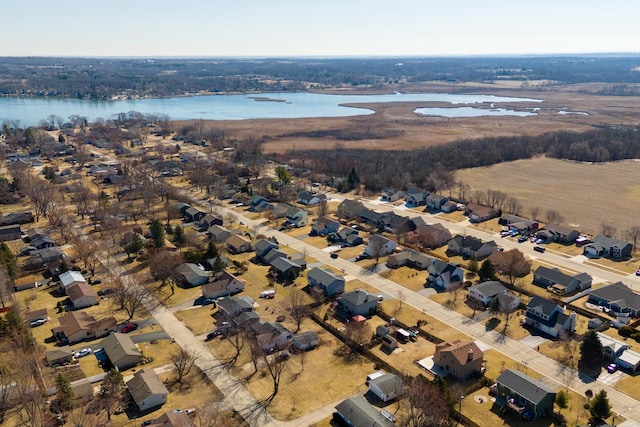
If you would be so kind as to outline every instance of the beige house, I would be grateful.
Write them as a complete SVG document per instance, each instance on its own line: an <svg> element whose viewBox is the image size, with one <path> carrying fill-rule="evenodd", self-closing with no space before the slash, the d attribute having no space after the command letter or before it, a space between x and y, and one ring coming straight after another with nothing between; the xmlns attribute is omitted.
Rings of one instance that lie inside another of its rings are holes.
<svg viewBox="0 0 640 427"><path fill-rule="evenodd" d="M217 273L215 276L214 281L204 284L202 288L203 298L217 298L232 295L243 291L245 287L245 282L232 274L225 270Z"/></svg>
<svg viewBox="0 0 640 427"><path fill-rule="evenodd" d="M89 307L98 304L98 295L92 287L86 283L74 283L66 288L66 291L69 298L75 309L79 309Z"/></svg>
<svg viewBox="0 0 640 427"><path fill-rule="evenodd" d="M227 248L233 253L237 254L251 251L251 242L248 238L241 235L232 235L226 239L226 244Z"/></svg>
<svg viewBox="0 0 640 427"><path fill-rule="evenodd" d="M461 381L466 379L475 373L480 373L484 362L482 350L473 341L466 341L454 340L437 344L434 356L434 365L446 371L451 375Z"/></svg>
<svg viewBox="0 0 640 427"><path fill-rule="evenodd" d="M132 367L136 365L141 361L142 355L137 346L128 335L117 333L113 333L102 340L102 347L111 363L120 370L124 370Z"/></svg>
<svg viewBox="0 0 640 427"><path fill-rule="evenodd" d="M133 400L141 412L148 409L163 405L167 400L168 391L158 376L151 370L143 370L134 373L133 378L126 383L127 388Z"/></svg>
<svg viewBox="0 0 640 427"><path fill-rule="evenodd" d="M98 320L91 316L85 312L77 311L79 312L70 312L65 314L59 318L60 326L52 329L52 332L58 343L63 344L71 344L86 340L89 340L105 336L112 332L116 331L117 325L117 320L113 317L108 317Z"/></svg>

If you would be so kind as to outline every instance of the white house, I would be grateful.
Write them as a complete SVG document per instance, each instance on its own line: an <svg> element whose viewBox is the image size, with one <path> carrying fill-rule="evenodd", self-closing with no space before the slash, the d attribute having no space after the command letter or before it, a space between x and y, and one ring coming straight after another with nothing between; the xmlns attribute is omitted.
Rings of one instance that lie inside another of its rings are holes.
<svg viewBox="0 0 640 427"><path fill-rule="evenodd" d="M387 373L369 381L369 390L380 399L385 402L395 399L402 391L402 381L400 377L391 373Z"/></svg>
<svg viewBox="0 0 640 427"><path fill-rule="evenodd" d="M62 289L67 289L71 285L78 283L87 283L85 279L82 274L78 271L68 271L59 275L60 285Z"/></svg>
<svg viewBox="0 0 640 427"><path fill-rule="evenodd" d="M464 271L456 264L448 263L438 259L433 259L428 268L429 275L427 281L428 284L434 285L444 289L448 289L451 287L460 286L464 279Z"/></svg>
<svg viewBox="0 0 640 427"><path fill-rule="evenodd" d="M468 296L470 299L474 299L481 302L485 305L489 305L495 296L502 294L507 292L507 288L498 281L487 281L474 285L468 288Z"/></svg>
<svg viewBox="0 0 640 427"><path fill-rule="evenodd" d="M364 249L364 254L371 257L375 256L377 252L381 256L387 255L393 252L397 246L396 242L385 237L379 234L373 234L368 240L367 246ZM378 247L380 250L378 252Z"/></svg>
<svg viewBox="0 0 640 427"><path fill-rule="evenodd" d="M136 404L140 411L144 411L148 409L163 405L167 401L168 391L159 377L155 374L153 370L146 370L144 369L134 373L133 378L128 381L126 385L133 400Z"/></svg>

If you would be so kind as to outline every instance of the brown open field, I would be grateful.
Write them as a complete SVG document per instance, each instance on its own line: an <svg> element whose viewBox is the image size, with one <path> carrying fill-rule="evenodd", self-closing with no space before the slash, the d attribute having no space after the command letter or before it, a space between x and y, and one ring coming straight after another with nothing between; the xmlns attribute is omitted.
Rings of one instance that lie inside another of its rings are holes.
<svg viewBox="0 0 640 427"><path fill-rule="evenodd" d="M546 210L554 209L560 212L564 218L564 224L571 226L588 233L600 233L602 222L614 224L617 229L617 237L623 238L626 230L638 223L637 219L640 213L640 186L637 179L640 174L640 162L624 161L601 164L587 164L547 158L534 159L503 163L494 166L461 170L456 173L456 179L470 184L472 188L485 190L489 188L502 191L517 198L524 207L523 214L528 215L529 207L539 206L542 219Z"/></svg>
<svg viewBox="0 0 640 427"><path fill-rule="evenodd" d="M520 117L511 116L495 117L459 118L427 117L413 113L414 108L436 106L453 107L449 104L432 102L411 103L355 104L376 110L375 115L334 118L312 118L268 120L216 121L210 123L217 128L223 130L234 139L242 140L247 137L267 140L264 149L265 153L281 152L291 149L332 149L337 145L347 148L370 149L416 149L461 139L528 134L533 135L556 130L567 130L582 131L603 123L618 123L637 124L639 120L637 109L638 101L636 97L609 97L591 94L599 89L597 85L553 86L540 86L524 89L500 82L496 84L473 85L429 83L402 90L406 92L423 92L472 93L541 99L543 103L504 104L496 103L495 107L523 108L540 107L538 116ZM295 132L327 131L325 130L346 130L362 134L363 139L348 141L340 141L333 137L286 136ZM560 110L586 112L590 115L559 115Z"/></svg>

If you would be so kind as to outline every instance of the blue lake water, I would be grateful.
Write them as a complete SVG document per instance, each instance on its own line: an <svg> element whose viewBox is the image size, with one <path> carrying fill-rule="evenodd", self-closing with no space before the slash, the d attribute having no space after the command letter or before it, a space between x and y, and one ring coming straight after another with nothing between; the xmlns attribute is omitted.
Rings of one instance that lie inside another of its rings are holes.
<svg viewBox="0 0 640 427"><path fill-rule="evenodd" d="M537 103L543 100L471 94L405 94L365 95L333 95L310 93L266 93L259 94L219 95L147 99L101 101L81 100L77 99L13 98L8 97L0 98L0 122L19 121L20 126L35 125L52 114L66 119L72 115L86 116L91 122L97 118L112 119L119 113L135 111L145 114L167 114L172 120L187 119L197 119L228 120L351 116L373 114L371 109L347 107L340 104L395 102L446 102L456 105L462 104L499 103Z"/></svg>

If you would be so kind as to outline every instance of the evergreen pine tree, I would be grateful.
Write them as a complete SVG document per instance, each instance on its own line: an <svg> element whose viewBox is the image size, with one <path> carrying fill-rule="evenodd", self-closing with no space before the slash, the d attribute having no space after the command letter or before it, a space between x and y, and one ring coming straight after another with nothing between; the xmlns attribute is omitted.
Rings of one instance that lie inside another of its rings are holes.
<svg viewBox="0 0 640 427"><path fill-rule="evenodd" d="M59 409L63 411L67 411L72 409L73 405L74 398L74 394L73 390L69 381L62 373L58 373L56 378L57 396L57 400Z"/></svg>
<svg viewBox="0 0 640 427"><path fill-rule="evenodd" d="M164 245L164 235L165 233L163 229L162 225L159 220L155 219L150 223L150 232L153 243L155 248L162 248Z"/></svg>

